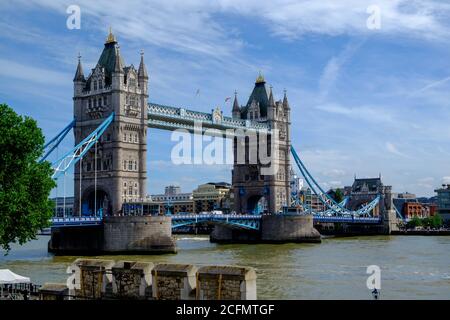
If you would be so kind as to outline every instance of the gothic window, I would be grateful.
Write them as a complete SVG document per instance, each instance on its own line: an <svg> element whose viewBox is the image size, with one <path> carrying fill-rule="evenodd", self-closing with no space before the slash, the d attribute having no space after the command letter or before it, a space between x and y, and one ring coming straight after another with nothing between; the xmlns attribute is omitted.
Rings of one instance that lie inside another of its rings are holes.
<svg viewBox="0 0 450 320"><path fill-rule="evenodd" d="M134 142L137 143L138 141L138 137L136 133L134 136Z"/></svg>
<svg viewBox="0 0 450 320"><path fill-rule="evenodd" d="M129 100L129 104L132 106L135 106L135 101L136 103L135 98L133 95L131 95Z"/></svg>
<svg viewBox="0 0 450 320"><path fill-rule="evenodd" d="M137 171L137 161L134 161L134 170Z"/></svg>
<svg viewBox="0 0 450 320"><path fill-rule="evenodd" d="M102 89L103 85L102 84L102 80L100 80L99 79L98 84L99 89Z"/></svg>
<svg viewBox="0 0 450 320"><path fill-rule="evenodd" d="M127 140L127 135L125 132L123 138L124 142L128 141Z"/></svg>
<svg viewBox="0 0 450 320"><path fill-rule="evenodd" d="M127 185L126 181L125 183L124 181L124 187L128 186Z"/></svg>
<svg viewBox="0 0 450 320"><path fill-rule="evenodd" d="M129 86L135 87L136 85L136 80L134 78L130 78L129 81Z"/></svg>
<svg viewBox="0 0 450 320"><path fill-rule="evenodd" d="M94 86L94 90L97 90L97 81L94 81L93 88Z"/></svg>
<svg viewBox="0 0 450 320"><path fill-rule="evenodd" d="M133 190L132 186L129 186L129 195L132 195L133 194Z"/></svg>
<svg viewBox="0 0 450 320"><path fill-rule="evenodd" d="M133 167L133 161L131 160L129 161L128 162L128 170L132 171Z"/></svg>

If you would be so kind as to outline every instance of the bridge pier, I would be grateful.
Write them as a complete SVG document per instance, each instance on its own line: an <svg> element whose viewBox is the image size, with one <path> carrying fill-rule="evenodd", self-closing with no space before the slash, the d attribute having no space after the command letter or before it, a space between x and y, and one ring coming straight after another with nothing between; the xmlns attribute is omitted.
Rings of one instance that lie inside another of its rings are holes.
<svg viewBox="0 0 450 320"><path fill-rule="evenodd" d="M72 226L56 227L52 228L51 237L48 247L48 251L60 255L69 254L75 254L92 255L105 253L108 254L151 254L176 253L176 242L172 237L171 218L163 216L111 216L104 218L103 224L90 226Z"/></svg>
<svg viewBox="0 0 450 320"><path fill-rule="evenodd" d="M172 237L172 230L171 217L163 216L111 216L104 219L104 252L117 254L124 253L139 253L144 254L167 253L176 253L176 245L175 241Z"/></svg>
<svg viewBox="0 0 450 320"><path fill-rule="evenodd" d="M210 241L220 243L306 243L321 243L321 235L313 226L313 217L310 215L288 215L278 214L276 215L263 215L261 221L261 226L259 231L255 231L240 229L235 229L221 225L216 225L210 236Z"/></svg>
<svg viewBox="0 0 450 320"><path fill-rule="evenodd" d="M321 235L313 226L313 215L293 215L267 215L262 217L261 226L261 238L263 242L283 243L292 242L298 243L303 242L308 242L321 243Z"/></svg>

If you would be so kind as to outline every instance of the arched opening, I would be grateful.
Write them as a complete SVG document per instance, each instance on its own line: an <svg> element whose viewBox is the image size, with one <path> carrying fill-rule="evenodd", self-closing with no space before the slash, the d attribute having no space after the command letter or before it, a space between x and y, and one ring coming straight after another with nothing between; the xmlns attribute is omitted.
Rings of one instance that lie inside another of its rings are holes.
<svg viewBox="0 0 450 320"><path fill-rule="evenodd" d="M87 193L83 200L82 205L82 209L81 211L83 216L102 216L109 215L112 211L111 205L108 194L104 190L100 189L95 190L91 188Z"/></svg>
<svg viewBox="0 0 450 320"><path fill-rule="evenodd" d="M260 195L255 195L250 197L249 197L247 201L247 213L254 214L260 214L266 212L267 212L267 201L265 197Z"/></svg>

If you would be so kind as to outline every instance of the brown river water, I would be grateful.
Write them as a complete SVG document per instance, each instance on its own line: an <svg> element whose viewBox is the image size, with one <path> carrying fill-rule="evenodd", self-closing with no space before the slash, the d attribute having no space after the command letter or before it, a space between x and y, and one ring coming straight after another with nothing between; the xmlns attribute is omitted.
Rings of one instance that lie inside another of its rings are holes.
<svg viewBox="0 0 450 320"><path fill-rule="evenodd" d="M280 245L262 244L253 245L243 244L221 245L210 243L207 236L195 236L177 235L178 254L156 255L102 256L102 258L136 260L172 263L187 263L199 265L238 265L255 267L257 274L257 291L258 299L372 299L371 291L366 287L367 274L365 269L370 265L378 265L381 270L381 299L450 299L450 236L380 236L337 238L325 238L321 244L284 244ZM65 282L68 276L66 269L77 256L57 256L47 253L48 236L39 236L39 238L22 246L14 245L8 256L0 252L0 269L7 268L18 274L30 277L33 283L42 284L46 282Z"/></svg>

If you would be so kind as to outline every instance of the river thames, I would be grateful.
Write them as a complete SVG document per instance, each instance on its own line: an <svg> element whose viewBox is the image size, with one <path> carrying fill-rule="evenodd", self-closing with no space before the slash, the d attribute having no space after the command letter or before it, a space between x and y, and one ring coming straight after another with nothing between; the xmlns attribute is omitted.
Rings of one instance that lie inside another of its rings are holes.
<svg viewBox="0 0 450 320"><path fill-rule="evenodd" d="M101 258L173 263L186 263L198 265L238 265L255 267L257 274L257 291L258 299L372 299L370 291L366 286L367 277L366 268L370 265L378 265L381 269L381 299L450 299L450 236L383 236L336 238L325 238L321 244L287 244L279 245L259 244L255 245L239 244L221 245L210 243L208 236L193 236L177 235L178 254L147 256L140 255L116 256L101 256ZM39 238L22 246L14 245L9 255L0 257L0 269L7 268L18 274L30 277L33 283L40 284L47 282L64 282L67 278L66 269L77 256L57 256L47 253L48 236L39 236Z"/></svg>

